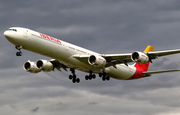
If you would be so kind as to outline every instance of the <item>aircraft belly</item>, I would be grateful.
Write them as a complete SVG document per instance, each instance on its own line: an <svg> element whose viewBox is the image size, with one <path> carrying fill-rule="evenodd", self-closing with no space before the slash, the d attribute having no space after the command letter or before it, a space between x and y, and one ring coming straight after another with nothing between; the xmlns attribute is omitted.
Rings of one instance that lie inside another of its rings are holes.
<svg viewBox="0 0 180 115"><path fill-rule="evenodd" d="M88 73L91 71L94 73L100 73L101 72L101 68L95 67L89 64L82 62L77 59L72 57L71 55L70 57L62 61L60 61L60 62L69 67L72 68L85 72L89 72Z"/></svg>
<svg viewBox="0 0 180 115"><path fill-rule="evenodd" d="M110 68L109 66L110 72L109 71L108 75L113 78L122 80L126 80L132 76L133 76L136 70L136 68L129 65L130 66L123 65L125 64L119 64L121 65L116 65L116 68L112 66Z"/></svg>

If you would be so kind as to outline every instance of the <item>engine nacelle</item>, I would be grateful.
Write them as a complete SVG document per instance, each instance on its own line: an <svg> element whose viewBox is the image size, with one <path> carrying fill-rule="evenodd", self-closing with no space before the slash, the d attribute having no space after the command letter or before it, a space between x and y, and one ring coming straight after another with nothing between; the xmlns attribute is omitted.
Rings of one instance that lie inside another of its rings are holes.
<svg viewBox="0 0 180 115"><path fill-rule="evenodd" d="M36 62L27 61L27 63L26 61L23 67L25 71L26 69L27 72L36 73L40 72L41 71L38 67L37 69Z"/></svg>
<svg viewBox="0 0 180 115"><path fill-rule="evenodd" d="M149 58L145 53L139 52L133 52L131 56L132 61L133 61L139 64L147 64L145 63L149 62Z"/></svg>
<svg viewBox="0 0 180 115"><path fill-rule="evenodd" d="M89 64L97 67L104 67L106 65L106 61L103 57L99 56L91 55L88 59Z"/></svg>
<svg viewBox="0 0 180 115"><path fill-rule="evenodd" d="M53 70L54 66L53 65L50 61L46 60L38 60L36 63L37 68L38 68L43 71L49 72Z"/></svg>

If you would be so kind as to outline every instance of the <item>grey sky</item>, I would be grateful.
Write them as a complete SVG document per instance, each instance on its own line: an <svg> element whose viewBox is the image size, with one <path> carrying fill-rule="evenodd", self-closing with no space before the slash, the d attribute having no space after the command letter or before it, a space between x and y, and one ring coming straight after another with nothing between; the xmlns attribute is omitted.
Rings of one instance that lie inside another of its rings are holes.
<svg viewBox="0 0 180 115"><path fill-rule="evenodd" d="M23 50L23 57L15 57L16 50L13 45L6 40L3 34L8 28L16 26L21 27L25 27L33 30L38 31L57 38L74 44L100 53L130 53L134 51L143 51L147 45L152 45L156 51L161 50L173 49L180 48L180 28L180 0L89 0L59 0L31 0L27 1L23 0L0 0L0 35L1 39L0 46L0 111L1 115L32 115L30 114L47 115L51 114L56 115L62 114L65 115L79 114L77 115L91 115L93 114L104 115L171 115L180 114L180 78L179 73L170 73L154 75L152 77L129 81L124 81L112 79L107 82L103 82L100 78L90 81L86 81L83 77L87 74L77 71L76 73L81 79L80 84L73 84L68 78L69 72L61 72L57 71L48 73L42 73L34 74L25 72L22 66L27 60L36 61L39 59L49 59L49 58ZM165 57L154 60L150 66L149 70L180 69L179 62L179 54Z"/></svg>

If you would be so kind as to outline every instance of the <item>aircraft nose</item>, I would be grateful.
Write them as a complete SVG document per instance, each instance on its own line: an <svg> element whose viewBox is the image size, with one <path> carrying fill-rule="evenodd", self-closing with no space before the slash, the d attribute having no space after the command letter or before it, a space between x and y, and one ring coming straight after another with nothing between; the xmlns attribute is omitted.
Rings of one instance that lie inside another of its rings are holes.
<svg viewBox="0 0 180 115"><path fill-rule="evenodd" d="M4 32L4 34L5 38L10 42L16 45L18 44L19 40L21 40L22 37L20 36L22 36L20 32L20 35L16 28L11 28L7 30Z"/></svg>
<svg viewBox="0 0 180 115"><path fill-rule="evenodd" d="M9 31L8 30L4 32L4 35L7 40L11 42L15 42L13 41L16 40L17 34L13 33L15 32Z"/></svg>
<svg viewBox="0 0 180 115"><path fill-rule="evenodd" d="M7 31L5 31L4 34L5 38L7 35Z"/></svg>
<svg viewBox="0 0 180 115"><path fill-rule="evenodd" d="M4 34L5 37L7 38L11 36L11 33L9 31L5 31Z"/></svg>

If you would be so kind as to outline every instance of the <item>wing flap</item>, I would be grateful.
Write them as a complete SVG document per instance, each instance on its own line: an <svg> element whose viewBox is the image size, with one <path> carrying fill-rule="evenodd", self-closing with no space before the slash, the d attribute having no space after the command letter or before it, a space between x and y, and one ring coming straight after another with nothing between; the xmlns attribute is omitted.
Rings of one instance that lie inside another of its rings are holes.
<svg viewBox="0 0 180 115"><path fill-rule="evenodd" d="M117 64L122 64L123 62L126 66L128 62L132 62L131 58L131 54L129 53L127 54L105 54L99 55L106 59L107 62L106 67L113 66ZM73 55L73 57L85 63L88 63L88 58L91 56L89 55Z"/></svg>
<svg viewBox="0 0 180 115"><path fill-rule="evenodd" d="M91 56L89 55L74 55L72 56L82 62L87 64L88 62L88 58Z"/></svg>
<svg viewBox="0 0 180 115"><path fill-rule="evenodd" d="M61 68L63 68L66 72L68 67L61 63L60 62L59 60L53 59L51 60L50 61L57 70L61 71L60 67Z"/></svg>
<svg viewBox="0 0 180 115"><path fill-rule="evenodd" d="M126 66L128 64L126 63L132 62L131 57L131 53L126 53L128 54L106 54L101 56L103 57L107 60L107 64L106 67L113 66L117 64L122 64L123 62Z"/></svg>

